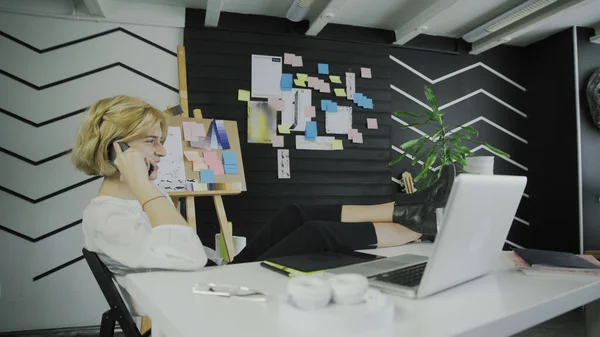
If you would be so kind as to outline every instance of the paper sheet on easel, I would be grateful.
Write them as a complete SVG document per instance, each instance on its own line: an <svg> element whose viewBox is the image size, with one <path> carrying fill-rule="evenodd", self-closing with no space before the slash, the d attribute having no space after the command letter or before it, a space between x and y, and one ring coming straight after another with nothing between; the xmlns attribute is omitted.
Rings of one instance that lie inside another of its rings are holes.
<svg viewBox="0 0 600 337"><path fill-rule="evenodd" d="M282 59L280 56L252 55L251 66L251 91L252 97L269 98L281 98Z"/></svg>
<svg viewBox="0 0 600 337"><path fill-rule="evenodd" d="M157 185L167 192L180 190L185 188L186 177L185 172L184 159L181 138L182 128L178 127L168 127L167 137L163 145L165 149L166 155L161 159L160 166L160 170L158 171L156 181Z"/></svg>

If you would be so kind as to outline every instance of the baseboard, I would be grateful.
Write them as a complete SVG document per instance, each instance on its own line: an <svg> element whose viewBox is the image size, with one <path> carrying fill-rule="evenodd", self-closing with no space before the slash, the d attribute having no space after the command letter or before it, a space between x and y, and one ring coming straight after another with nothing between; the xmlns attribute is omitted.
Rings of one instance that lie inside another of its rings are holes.
<svg viewBox="0 0 600 337"><path fill-rule="evenodd" d="M84 327L74 327L54 329L27 330L25 331L0 332L0 337L85 337L98 336L100 331L100 326L86 326ZM115 332L123 332L118 325L115 329Z"/></svg>

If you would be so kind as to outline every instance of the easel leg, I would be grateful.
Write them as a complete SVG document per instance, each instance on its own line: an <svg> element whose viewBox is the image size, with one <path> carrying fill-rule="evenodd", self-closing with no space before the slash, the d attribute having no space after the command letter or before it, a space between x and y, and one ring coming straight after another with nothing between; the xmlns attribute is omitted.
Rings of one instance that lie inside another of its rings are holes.
<svg viewBox="0 0 600 337"><path fill-rule="evenodd" d="M146 317L142 317L141 327L140 332L143 334L151 328L151 321L149 317L145 316Z"/></svg>
<svg viewBox="0 0 600 337"><path fill-rule="evenodd" d="M186 214L188 225L189 225L193 228L194 232L197 232L196 219L195 208L195 204L194 197L192 196L187 196L186 199Z"/></svg>
<svg viewBox="0 0 600 337"><path fill-rule="evenodd" d="M585 306L586 333L586 337L595 337L600 336L600 298L594 301L589 303Z"/></svg>
<svg viewBox="0 0 600 337"><path fill-rule="evenodd" d="M232 233L229 227L221 195L214 195L213 198L220 226L221 234L224 239L225 244L227 253L227 257L224 258L229 262L233 261L232 260L235 255L235 252L233 244Z"/></svg>

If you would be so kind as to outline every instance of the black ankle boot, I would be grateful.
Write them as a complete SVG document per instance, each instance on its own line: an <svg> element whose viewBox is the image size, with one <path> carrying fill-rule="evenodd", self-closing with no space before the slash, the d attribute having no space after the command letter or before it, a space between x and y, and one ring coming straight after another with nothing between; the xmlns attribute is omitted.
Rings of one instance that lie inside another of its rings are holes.
<svg viewBox="0 0 600 337"><path fill-rule="evenodd" d="M452 165L442 167L442 172L440 177L434 184L423 190L412 194L398 194L396 198L393 213L393 222L404 226L423 235L422 240L433 240L437 232L436 209L446 205L456 173L456 168Z"/></svg>

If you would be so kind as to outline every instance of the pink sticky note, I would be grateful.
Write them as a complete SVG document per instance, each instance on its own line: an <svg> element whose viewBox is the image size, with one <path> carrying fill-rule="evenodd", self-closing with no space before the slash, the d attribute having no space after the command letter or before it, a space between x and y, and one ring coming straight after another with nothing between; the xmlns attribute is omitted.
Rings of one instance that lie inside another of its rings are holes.
<svg viewBox="0 0 600 337"><path fill-rule="evenodd" d="M290 53L284 53L284 64L291 65L292 65L293 60L295 59L295 55Z"/></svg>
<svg viewBox="0 0 600 337"><path fill-rule="evenodd" d="M367 118L367 128L370 129L378 129L378 123L376 118Z"/></svg>
<svg viewBox="0 0 600 337"><path fill-rule="evenodd" d="M371 70L370 68L362 67L361 68L361 77L366 78L372 78Z"/></svg>
<svg viewBox="0 0 600 337"><path fill-rule="evenodd" d="M205 163L210 166L211 164L215 164L220 163L217 157L217 152L211 151L209 152L204 152L203 154Z"/></svg>
<svg viewBox="0 0 600 337"><path fill-rule="evenodd" d="M349 129L347 133L348 139L348 140L352 140L353 133L352 129Z"/></svg>
<svg viewBox="0 0 600 337"><path fill-rule="evenodd" d="M319 79L315 77L308 77L307 83L308 81L308 87L313 88L319 84Z"/></svg>
<svg viewBox="0 0 600 337"><path fill-rule="evenodd" d="M352 139L353 143L363 143L363 134L361 133L355 133L357 134L353 134Z"/></svg>
<svg viewBox="0 0 600 337"><path fill-rule="evenodd" d="M324 81L321 81L319 88L320 92L323 93L331 93L330 86L330 84Z"/></svg>
<svg viewBox="0 0 600 337"><path fill-rule="evenodd" d="M308 106L304 108L304 111L305 117L310 118L316 117L316 110L314 106Z"/></svg>
<svg viewBox="0 0 600 337"><path fill-rule="evenodd" d="M302 56L298 56L296 55L292 60L292 64L290 64L294 67L302 67L303 65L303 61Z"/></svg>
<svg viewBox="0 0 600 337"><path fill-rule="evenodd" d="M272 108L277 111L283 111L284 107L284 103L283 100L275 98L269 98L268 101L268 105Z"/></svg>
<svg viewBox="0 0 600 337"><path fill-rule="evenodd" d="M197 172L201 170L208 169L207 165L203 162L205 161L199 162L201 161L195 161L193 162L192 163L192 169Z"/></svg>
<svg viewBox="0 0 600 337"><path fill-rule="evenodd" d="M191 124L194 122L182 122L182 125L184 133L184 137L185 141L197 141L198 139L198 138L193 136L192 133L192 129Z"/></svg>
<svg viewBox="0 0 600 337"><path fill-rule="evenodd" d="M275 135L271 137L272 146L275 147L283 147L284 145L284 137L281 135Z"/></svg>
<svg viewBox="0 0 600 337"><path fill-rule="evenodd" d="M184 151L184 155L188 161L193 162L200 160L199 153L195 151Z"/></svg>
<svg viewBox="0 0 600 337"><path fill-rule="evenodd" d="M201 137L205 137L206 133L205 134L205 129L204 124L198 123L193 123L193 124L191 127L192 137L198 138Z"/></svg>
<svg viewBox="0 0 600 337"><path fill-rule="evenodd" d="M217 164L209 165L209 168L213 170L215 175L223 175L225 174L224 170L224 166L220 163Z"/></svg>

